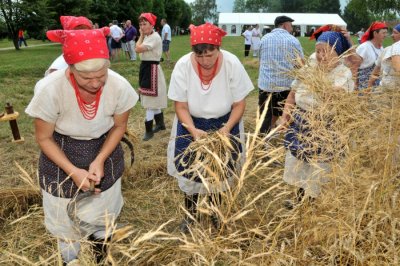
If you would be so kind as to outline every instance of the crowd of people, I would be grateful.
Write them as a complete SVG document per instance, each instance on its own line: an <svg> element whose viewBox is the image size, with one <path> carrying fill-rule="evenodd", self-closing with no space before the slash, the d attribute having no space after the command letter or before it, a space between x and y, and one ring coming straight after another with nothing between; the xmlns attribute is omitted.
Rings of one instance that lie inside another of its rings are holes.
<svg viewBox="0 0 400 266"><path fill-rule="evenodd" d="M171 31L166 19L161 19L162 31L161 35L156 32L157 17L151 13L143 13L138 17L139 35L130 20L125 21L122 29L115 20L109 27L96 28L88 18L65 16L60 18L63 29L48 31L47 35L50 41L62 43L63 54L49 67L45 77L36 84L33 97L26 110L27 114L34 118L35 136L41 150L39 162L39 179L42 192L46 227L58 240L63 260L66 264L75 260L79 254L81 236L67 216L67 204L82 191L88 191L93 183L96 194L86 210L84 219L88 222L103 225L112 223L119 215L123 205L121 190L121 178L124 168L123 153L120 142L126 130L130 111L139 99L145 111L145 133L142 141L149 141L158 131L166 129L162 110L167 108L167 98L174 102L175 114L167 153L169 174L177 178L178 184L184 195L184 203L187 213L180 226L182 233L188 233L191 225L195 222L199 195L208 195L213 206L221 201L220 194L233 184L232 180L218 184L205 184L200 177L187 172L193 163L188 152L190 144L215 132L219 132L234 141L243 136L244 129L242 119L246 106L246 97L254 88L252 81L238 58L221 47L225 31L209 23L190 27L190 43L192 51L179 59L174 67L168 89L160 62L164 53L167 61L170 61L169 46L171 39ZM302 202L304 197L315 199L320 194L325 172L329 171L329 161L315 165L310 163L301 151L303 146L299 137L306 122L302 114L306 114L319 101L303 81L287 74L295 69L317 66L325 71L333 87L349 92L375 86L382 72L381 84L388 84L396 78L400 70L400 24L395 27L392 35L395 43L384 50L382 46L388 28L384 22L374 22L362 36L360 45L354 50L348 33L344 28L327 25L316 30L312 36L316 41L313 62L306 64L301 43L292 35L294 19L286 16L280 16L275 19L275 28L262 38L258 25L245 31L245 56L249 55L250 48L253 44L253 55L260 58L258 81L260 114L269 105L259 134L265 135L279 125L286 125L285 145L287 149L283 181L297 188L297 202L291 202L290 207ZM138 53L141 59L139 75L138 94L126 79L109 68L111 62L120 56L121 48L132 62ZM110 236L106 231L94 231L85 236L96 243L104 243ZM245 153L245 145L237 145L231 154ZM214 227L219 228L218 217L212 216ZM302 111L291 118L291 114L296 107ZM343 60L341 56L352 51L348 60ZM237 171L235 165L231 165L231 172Z"/></svg>

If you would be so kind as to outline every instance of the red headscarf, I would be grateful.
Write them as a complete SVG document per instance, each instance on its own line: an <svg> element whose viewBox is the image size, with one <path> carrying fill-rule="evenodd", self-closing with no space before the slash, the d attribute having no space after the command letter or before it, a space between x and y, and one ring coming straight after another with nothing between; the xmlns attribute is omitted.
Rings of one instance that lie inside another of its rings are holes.
<svg viewBox="0 0 400 266"><path fill-rule="evenodd" d="M102 58L107 59L109 58L109 54L105 36L106 36L110 33L110 29L107 27L99 29L85 30L52 30L47 32L47 37L52 41L61 43L63 46L63 54L65 61L69 64L75 64L89 59Z"/></svg>
<svg viewBox="0 0 400 266"><path fill-rule="evenodd" d="M329 24L322 26L317 29L310 37L309 39L311 40L316 39L324 32L329 31L338 32L342 32L342 27L337 25L332 24Z"/></svg>
<svg viewBox="0 0 400 266"><path fill-rule="evenodd" d="M62 26L64 30L74 30L77 26L81 26L82 25L88 27L88 29L92 29L92 22L87 18L82 16L78 17L72 16L60 16L60 21Z"/></svg>
<svg viewBox="0 0 400 266"><path fill-rule="evenodd" d="M221 46L222 41L222 37L224 37L227 33L223 30L212 24L207 22L207 23L197 26L191 25L189 26L190 32L190 38L191 46L193 46L199 44L210 44L218 46Z"/></svg>
<svg viewBox="0 0 400 266"><path fill-rule="evenodd" d="M364 34L361 39L361 43L363 43L369 39L370 37L370 33L371 35L373 31L381 29L386 29L388 28L386 24L383 22L375 21L377 22L373 22L366 32Z"/></svg>
<svg viewBox="0 0 400 266"><path fill-rule="evenodd" d="M139 19L142 18L146 19L152 26L155 26L157 18L154 14L150 13L142 13L139 17Z"/></svg>

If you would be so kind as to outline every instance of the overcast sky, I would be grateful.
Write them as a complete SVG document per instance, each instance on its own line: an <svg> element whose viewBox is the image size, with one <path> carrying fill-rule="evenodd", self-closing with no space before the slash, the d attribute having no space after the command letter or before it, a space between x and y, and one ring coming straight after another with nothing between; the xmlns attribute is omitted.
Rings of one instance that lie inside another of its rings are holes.
<svg viewBox="0 0 400 266"><path fill-rule="evenodd" d="M232 12L233 6L234 1L232 0L216 0L217 4L217 10L220 12ZM341 5L342 9L343 9L346 4L347 4L348 0L340 0ZM184 0L188 3L191 3L195 1L193 0Z"/></svg>

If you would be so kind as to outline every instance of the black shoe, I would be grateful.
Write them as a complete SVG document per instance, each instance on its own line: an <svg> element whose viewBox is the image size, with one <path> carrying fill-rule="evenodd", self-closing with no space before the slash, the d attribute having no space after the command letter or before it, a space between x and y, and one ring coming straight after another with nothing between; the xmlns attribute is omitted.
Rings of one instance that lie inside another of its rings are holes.
<svg viewBox="0 0 400 266"><path fill-rule="evenodd" d="M193 219L186 217L188 218L183 219L183 220L180 225L180 231L185 234L188 234L190 232L190 228L189 228L193 223L194 225L194 223Z"/></svg>
<svg viewBox="0 0 400 266"><path fill-rule="evenodd" d="M145 134L143 138L143 141L147 141L151 139L154 135L153 130L153 120L149 121L145 121Z"/></svg>
<svg viewBox="0 0 400 266"><path fill-rule="evenodd" d="M296 199L294 200L285 200L283 204L286 209L291 210L295 208L296 206L301 205L302 202L305 195L305 190L303 188L299 188L296 192Z"/></svg>
<svg viewBox="0 0 400 266"><path fill-rule="evenodd" d="M166 130L166 128L165 126L163 113L162 112L158 114L157 113L154 117L155 123L156 124L154 128L153 129L153 133L156 133L162 130Z"/></svg>
<svg viewBox="0 0 400 266"><path fill-rule="evenodd" d="M211 218L211 222L214 227L216 230L220 230L221 228L221 224L219 219L217 215L216 214L212 214L210 220Z"/></svg>
<svg viewBox="0 0 400 266"><path fill-rule="evenodd" d="M108 249L108 245L106 240L102 239L97 239L94 235L90 235L88 238L92 245L92 251L95 257L96 262L98 263L102 262L106 258Z"/></svg>

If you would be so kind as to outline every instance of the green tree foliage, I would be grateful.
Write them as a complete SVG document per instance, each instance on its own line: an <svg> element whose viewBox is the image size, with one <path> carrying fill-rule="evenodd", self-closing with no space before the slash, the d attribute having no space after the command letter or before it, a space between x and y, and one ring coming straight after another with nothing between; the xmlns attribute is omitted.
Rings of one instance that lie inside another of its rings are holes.
<svg viewBox="0 0 400 266"><path fill-rule="evenodd" d="M47 7L45 0L28 0L24 1L14 0L0 0L0 20L4 21L6 26L8 35L13 41L14 46L17 51L19 49L18 44L18 33L19 29L28 30L31 34L36 34L39 32L43 32L43 28L50 23L51 19L50 20L51 11Z"/></svg>
<svg viewBox="0 0 400 266"><path fill-rule="evenodd" d="M246 12L246 0L235 0L234 3L233 8L233 12L236 13L242 13Z"/></svg>
<svg viewBox="0 0 400 266"><path fill-rule="evenodd" d="M216 23L218 18L217 15L217 8L216 1L214 0L195 0L194 2L190 4L192 11L192 19L194 24L197 25L202 24L207 21L212 21Z"/></svg>
<svg viewBox="0 0 400 266"><path fill-rule="evenodd" d="M235 0L233 8L234 12L260 12L260 10L263 12L271 12L294 13L329 13L340 14L340 0Z"/></svg>
<svg viewBox="0 0 400 266"><path fill-rule="evenodd" d="M309 0L304 2L303 6L302 4L302 9L304 13L324 13L337 14L341 14L340 5L340 1L338 0Z"/></svg>
<svg viewBox="0 0 400 266"><path fill-rule="evenodd" d="M233 8L233 12L251 12L256 13L261 11L262 12L281 12L281 1L283 0L235 0Z"/></svg>
<svg viewBox="0 0 400 266"><path fill-rule="evenodd" d="M378 0L380 1L372 0L366 0L365 3L367 7L368 5L368 9L374 13L397 13L398 15L400 8L400 0Z"/></svg>
<svg viewBox="0 0 400 266"><path fill-rule="evenodd" d="M304 11L304 0L281 0L281 8L282 8L281 12L285 13L303 13Z"/></svg>
<svg viewBox="0 0 400 266"><path fill-rule="evenodd" d="M370 23L371 19L371 15L367 8L367 4L366 6L364 0L350 0L350 1L346 7L345 6L343 17L347 24L348 31L349 30L355 32L359 31L362 28L367 29Z"/></svg>
<svg viewBox="0 0 400 266"><path fill-rule="evenodd" d="M158 27L162 18L167 18L169 25L174 28L178 26L186 29L191 22L192 16L191 7L183 0L117 0L119 1L111 0L0 0L0 30L6 31L9 37L13 39L15 48L18 49L18 30L22 28L28 31L29 36L36 38L45 38L45 32L49 29L57 29L61 28L59 17L63 15L85 16L102 26L106 26L115 19L121 22L125 20L130 19L134 25L138 26L138 18L141 13L146 12L153 12L158 18ZM195 8L199 8L196 13L199 20L210 19L216 21L217 17L216 5L215 0L211 1L198 0L194 4Z"/></svg>
<svg viewBox="0 0 400 266"><path fill-rule="evenodd" d="M271 2L268 0L247 0L246 3L246 12L254 12L256 13L261 11L262 12L267 12L269 2Z"/></svg>

